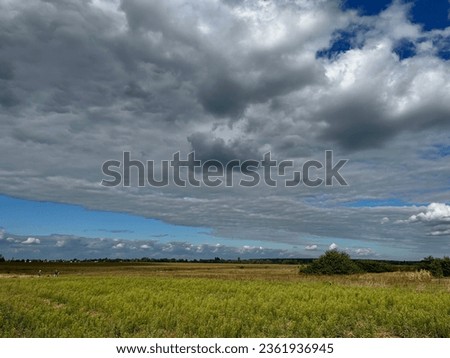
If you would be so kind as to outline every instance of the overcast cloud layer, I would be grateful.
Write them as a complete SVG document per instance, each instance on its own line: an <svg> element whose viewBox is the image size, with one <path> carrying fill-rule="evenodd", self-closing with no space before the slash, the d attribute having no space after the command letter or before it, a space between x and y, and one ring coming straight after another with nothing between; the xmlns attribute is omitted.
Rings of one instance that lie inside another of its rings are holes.
<svg viewBox="0 0 450 358"><path fill-rule="evenodd" d="M352 10L343 11L335 0L262 1L168 1L38 0L20 1L0 0L0 193L21 198L79 204L91 209L127 212L180 225L210 228L212 232L205 250L214 257L217 243L224 257L244 256L234 239L267 242L265 253L252 249L255 256L309 256L315 251L322 252L333 244L359 255L388 258L420 258L426 255L450 254L449 176L450 172L450 62L440 55L449 47L450 29L426 31L409 19L410 5L396 1L378 16L363 16ZM101 164L108 159L122 159L122 151L131 151L133 159L161 161L179 150L184 156L193 149L201 160L259 159L268 150L279 160L290 159L299 164L310 158L322 160L326 149L332 149L336 158L350 159L342 172L350 186L345 187L293 188L259 186L254 188L175 188L102 188ZM105 255L130 256L131 245L142 252L145 245L156 249L154 256L187 256L188 241L167 252L167 243L149 242L129 243L70 237L21 238L4 228L0 247L10 255L19 247L37 247L46 244L48 256L71 256L65 247L82 256L83 245L105 245ZM350 43L348 51L335 51L336 40ZM415 49L411 56L401 55L406 45ZM280 243L292 247L286 252L273 248Z"/></svg>

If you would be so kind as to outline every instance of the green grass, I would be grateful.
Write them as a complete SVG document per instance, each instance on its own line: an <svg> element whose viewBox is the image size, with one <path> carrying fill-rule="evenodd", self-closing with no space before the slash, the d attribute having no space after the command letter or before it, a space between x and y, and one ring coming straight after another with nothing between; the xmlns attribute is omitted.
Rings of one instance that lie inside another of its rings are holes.
<svg viewBox="0 0 450 358"><path fill-rule="evenodd" d="M127 267L119 275L120 267L111 268L74 270L57 278L8 274L0 278L0 337L450 337L450 298L448 281L435 281L422 275L408 276L404 273L378 274L342 277L305 277L295 274L297 267L285 265L255 265L251 266L168 264L162 265Z"/></svg>

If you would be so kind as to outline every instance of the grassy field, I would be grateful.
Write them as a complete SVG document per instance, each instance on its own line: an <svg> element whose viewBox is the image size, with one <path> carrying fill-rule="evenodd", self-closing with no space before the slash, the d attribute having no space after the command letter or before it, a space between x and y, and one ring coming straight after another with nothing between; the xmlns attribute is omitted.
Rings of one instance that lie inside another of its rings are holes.
<svg viewBox="0 0 450 358"><path fill-rule="evenodd" d="M342 277L315 277L299 275L297 265L239 265L235 264L145 263L76 263L72 264L2 263L0 267L0 337L450 337L450 281L433 279L425 273L405 272L354 275ZM58 278L51 275L56 269L62 272ZM36 275L42 269L41 278Z"/></svg>

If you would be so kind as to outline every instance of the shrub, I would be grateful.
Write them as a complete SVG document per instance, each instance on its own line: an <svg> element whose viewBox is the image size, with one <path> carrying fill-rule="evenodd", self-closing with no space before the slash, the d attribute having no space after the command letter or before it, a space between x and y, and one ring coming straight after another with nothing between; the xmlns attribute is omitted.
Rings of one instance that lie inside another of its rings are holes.
<svg viewBox="0 0 450 358"><path fill-rule="evenodd" d="M421 269L429 270L431 274L435 277L449 277L450 275L450 258L448 257L444 257L443 259L437 258L433 258L432 256L428 256L430 257L427 257L422 260L420 265Z"/></svg>
<svg viewBox="0 0 450 358"><path fill-rule="evenodd" d="M429 269L431 273L434 277L443 277L443 271L441 261L440 259L436 259L432 261L430 265L430 269Z"/></svg>
<svg viewBox="0 0 450 358"><path fill-rule="evenodd" d="M303 273L307 274L330 275L342 275L360 273L361 271L360 267L353 261L347 253L334 250L330 250L302 270Z"/></svg>
<svg viewBox="0 0 450 358"><path fill-rule="evenodd" d="M434 257L430 256L429 256L425 258L420 262L419 268L422 270L425 270L430 271L430 268L432 263L435 259Z"/></svg>
<svg viewBox="0 0 450 358"><path fill-rule="evenodd" d="M450 277L450 258L448 257L444 257L441 262L441 264L443 272L443 276L446 277Z"/></svg>

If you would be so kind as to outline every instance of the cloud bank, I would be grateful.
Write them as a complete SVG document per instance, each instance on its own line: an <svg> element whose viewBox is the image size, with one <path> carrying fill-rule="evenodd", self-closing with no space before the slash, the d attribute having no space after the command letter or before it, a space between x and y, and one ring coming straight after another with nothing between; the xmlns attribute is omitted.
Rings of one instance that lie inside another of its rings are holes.
<svg viewBox="0 0 450 358"><path fill-rule="evenodd" d="M411 5L396 0L377 16L364 16L353 10L342 10L339 1L188 1L152 2L140 0L107 1L101 0L0 1L0 193L21 198L78 204L90 209L118 211L159 219L172 224L210 228L217 241L256 240L272 245L280 243L311 249L313 241L325 248L332 241L345 248L348 242L394 257L416 257L449 251L448 227L429 229L428 224L446 221L449 176L448 131L450 124L450 65L447 58L450 28L427 30L410 20ZM102 162L120 158L125 150L142 161L170 159L173 152L195 150L203 160L249 159L270 150L277 159L305 160L321 158L325 149L333 149L337 157L350 158L344 174L350 186L345 188L224 188L107 188L100 186ZM410 204L404 206L350 207L348 202L395 198ZM29 247L42 245L43 238L30 242ZM434 203L425 210L420 203Z"/></svg>

